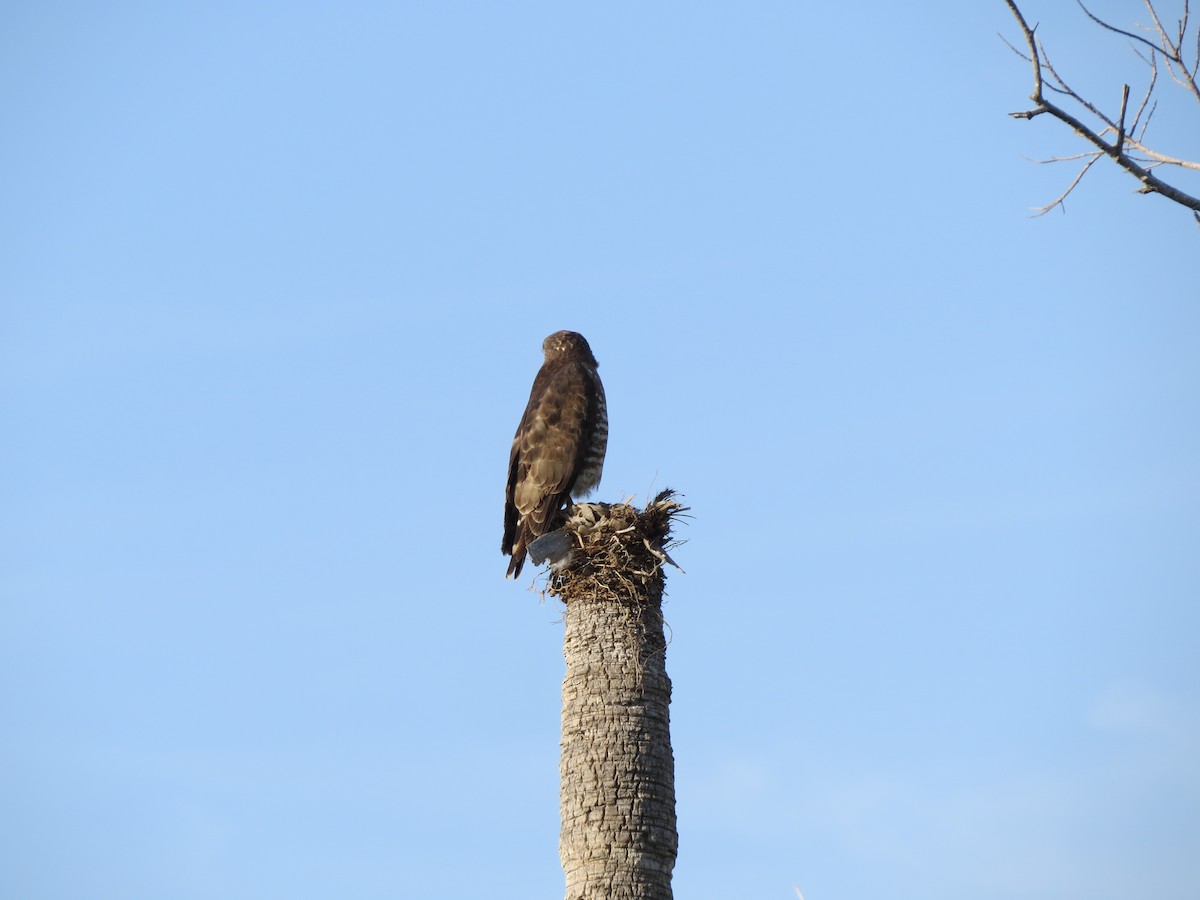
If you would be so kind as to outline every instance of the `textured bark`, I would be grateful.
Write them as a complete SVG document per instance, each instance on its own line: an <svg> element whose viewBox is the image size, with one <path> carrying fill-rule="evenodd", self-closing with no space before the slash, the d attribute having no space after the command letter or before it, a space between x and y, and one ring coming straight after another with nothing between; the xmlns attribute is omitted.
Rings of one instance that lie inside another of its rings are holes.
<svg viewBox="0 0 1200 900"><path fill-rule="evenodd" d="M560 809L561 813L560 856L566 878L566 900L622 900L636 898L671 899L671 876L677 853L673 758L669 732L670 681L665 670L665 640L661 607L664 578L659 561L641 548L644 521L630 507L609 507L610 512L629 511L633 519L617 515L588 537L593 547L626 547L597 565L595 556L552 582L551 589L566 602L565 623ZM664 516L657 545L661 548L669 516ZM636 529L620 533L632 520Z"/></svg>

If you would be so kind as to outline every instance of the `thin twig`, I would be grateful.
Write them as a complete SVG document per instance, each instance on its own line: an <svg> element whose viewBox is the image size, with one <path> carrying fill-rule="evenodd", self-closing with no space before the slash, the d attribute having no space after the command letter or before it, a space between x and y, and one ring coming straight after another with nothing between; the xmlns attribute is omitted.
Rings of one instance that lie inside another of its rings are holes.
<svg viewBox="0 0 1200 900"><path fill-rule="evenodd" d="M1165 48L1156 45L1142 36L1118 28L1106 22L1093 14L1080 0L1076 0L1077 4L1092 21L1107 30L1123 35L1157 50L1176 62L1180 62L1177 52L1173 57ZM1158 21L1157 16L1151 3L1146 2L1151 14L1154 18L1160 34L1164 39L1169 47L1174 51L1173 45L1166 39L1166 35Z"/></svg>
<svg viewBox="0 0 1200 900"><path fill-rule="evenodd" d="M1096 156L1099 151L1087 151L1071 156L1058 156L1041 159L1032 159L1028 157L1022 157L1029 161L1037 164L1044 165L1066 162L1075 161Z"/></svg>
<svg viewBox="0 0 1200 900"><path fill-rule="evenodd" d="M1124 148L1125 138L1125 129L1126 113L1129 95L1129 84L1123 84L1122 95L1115 145L1119 149Z"/></svg>
<svg viewBox="0 0 1200 900"><path fill-rule="evenodd" d="M1156 62L1157 54L1152 51L1148 63L1151 68L1151 77L1144 95L1135 116L1133 124L1130 130L1133 133L1137 133L1139 123L1153 92L1157 78L1157 66ZM1138 138L1144 137L1145 131L1145 126L1142 131ZM1148 126L1149 116L1147 116L1146 123Z"/></svg>
<svg viewBox="0 0 1200 900"><path fill-rule="evenodd" d="M1099 152L1092 152L1091 157L1065 191L1052 203L1042 207L1034 208L1037 210L1032 217L1041 217L1056 207L1061 207L1065 214L1065 200L1080 182L1084 176L1094 163L1104 155Z"/></svg>
<svg viewBox="0 0 1200 900"><path fill-rule="evenodd" d="M1157 109L1157 100L1151 106L1147 114L1145 122L1143 123L1142 134L1143 138L1146 131L1154 113Z"/></svg>

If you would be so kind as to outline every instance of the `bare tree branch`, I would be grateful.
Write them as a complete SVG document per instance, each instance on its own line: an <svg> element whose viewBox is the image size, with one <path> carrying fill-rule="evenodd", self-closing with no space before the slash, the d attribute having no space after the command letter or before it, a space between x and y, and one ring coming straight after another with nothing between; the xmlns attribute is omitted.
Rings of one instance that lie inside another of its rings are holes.
<svg viewBox="0 0 1200 900"><path fill-rule="evenodd" d="M1070 156L1056 156L1043 159L1029 159L1029 161L1043 165L1047 165L1062 162L1076 161L1091 158L1101 154L1097 151L1088 151Z"/></svg>
<svg viewBox="0 0 1200 900"><path fill-rule="evenodd" d="M1056 207L1061 207L1065 214L1065 200L1080 182L1084 176L1094 163L1104 155L1096 150L1084 155L1090 158L1064 192L1050 204L1036 208L1033 218L1041 217ZM1042 161L1047 163L1051 162L1066 161L1056 158Z"/></svg>
<svg viewBox="0 0 1200 900"><path fill-rule="evenodd" d="M1119 114L1113 119L1071 87L1051 63L1043 41L1029 25L1014 0L1004 1L1017 22L1024 38L1027 54L1005 40L1010 49L1029 63L1033 74L1032 109L1010 113L1013 118L1031 119L1045 113L1065 124L1096 149L1073 157L1053 157L1045 162L1086 158L1087 162L1068 187L1055 201L1037 210L1039 216L1057 207L1065 208L1064 202L1094 163L1104 155L1141 182L1140 193L1157 193L1191 210L1200 224L1200 199L1159 178L1152 170L1164 165L1200 171L1200 164L1163 153L1146 146L1146 132L1156 107L1152 99L1158 76L1157 56L1161 54L1173 79L1200 101L1196 75L1200 65L1200 29L1197 33L1196 54L1194 60L1185 60L1183 47L1188 33L1190 9L1186 0L1174 35L1166 30L1151 0L1144 0L1154 25L1147 29L1152 39L1115 27L1096 16L1079 0L1078 4L1088 18L1105 29L1135 41L1133 50L1150 68L1149 83L1134 114L1132 123L1127 125L1130 88L1128 84L1122 86ZM1047 98L1048 90L1098 120L1099 126L1090 126L1076 114ZM1138 50L1137 43L1149 47L1149 59Z"/></svg>
<svg viewBox="0 0 1200 900"><path fill-rule="evenodd" d="M1077 4L1092 21L1103 28L1142 43L1154 50L1162 52L1170 58L1169 52L1143 37L1134 33L1117 28L1094 15L1080 0L1076 0ZM1162 26L1158 23L1157 16L1151 4L1147 3L1151 14L1155 19L1159 32L1162 33ZM1173 61L1179 62L1178 56ZM1185 5L1185 16L1186 14L1186 3Z"/></svg>
<svg viewBox="0 0 1200 900"><path fill-rule="evenodd" d="M1152 51L1148 61L1135 49L1136 53L1147 62L1151 69L1151 77L1136 114L1130 132L1137 133L1139 124L1150 100L1157 80L1157 54ZM1139 136L1139 140L1144 136L1145 130L1149 123L1150 115L1148 114ZM1154 107L1150 107L1151 115Z"/></svg>
<svg viewBox="0 0 1200 900"><path fill-rule="evenodd" d="M1117 134L1115 143L1117 147L1123 147L1125 142L1126 114L1129 95L1129 84L1124 84L1122 91L1122 96L1118 122Z"/></svg>

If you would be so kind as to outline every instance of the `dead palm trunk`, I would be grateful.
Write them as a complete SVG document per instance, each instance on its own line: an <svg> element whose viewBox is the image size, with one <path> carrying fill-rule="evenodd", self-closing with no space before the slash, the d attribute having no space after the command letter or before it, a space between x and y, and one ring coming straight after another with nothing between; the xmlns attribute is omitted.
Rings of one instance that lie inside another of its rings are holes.
<svg viewBox="0 0 1200 900"><path fill-rule="evenodd" d="M576 545L570 560L559 564L548 589L564 601L566 673L563 684L560 809L561 813L560 856L566 878L566 900L671 900L671 875L677 852L673 759L669 730L670 681L665 670L665 643L662 612L665 552L672 517L685 509L664 492L642 512L626 505L580 504L566 527Z"/></svg>

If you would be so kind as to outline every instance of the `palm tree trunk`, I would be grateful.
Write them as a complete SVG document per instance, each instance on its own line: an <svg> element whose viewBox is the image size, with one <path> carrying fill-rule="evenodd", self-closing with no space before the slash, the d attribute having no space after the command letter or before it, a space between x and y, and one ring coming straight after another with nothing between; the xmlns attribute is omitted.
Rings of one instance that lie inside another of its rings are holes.
<svg viewBox="0 0 1200 900"><path fill-rule="evenodd" d="M568 526L584 544L566 568L551 577L550 591L564 599L566 673L563 684L560 809L561 813L560 858L566 875L566 900L671 900L671 876L677 853L673 758L669 730L670 681L665 668L665 640L661 608L664 583L662 567L671 516L684 509L665 494L643 512L621 505L588 504L585 511L599 512L602 522L580 530L578 509Z"/></svg>

